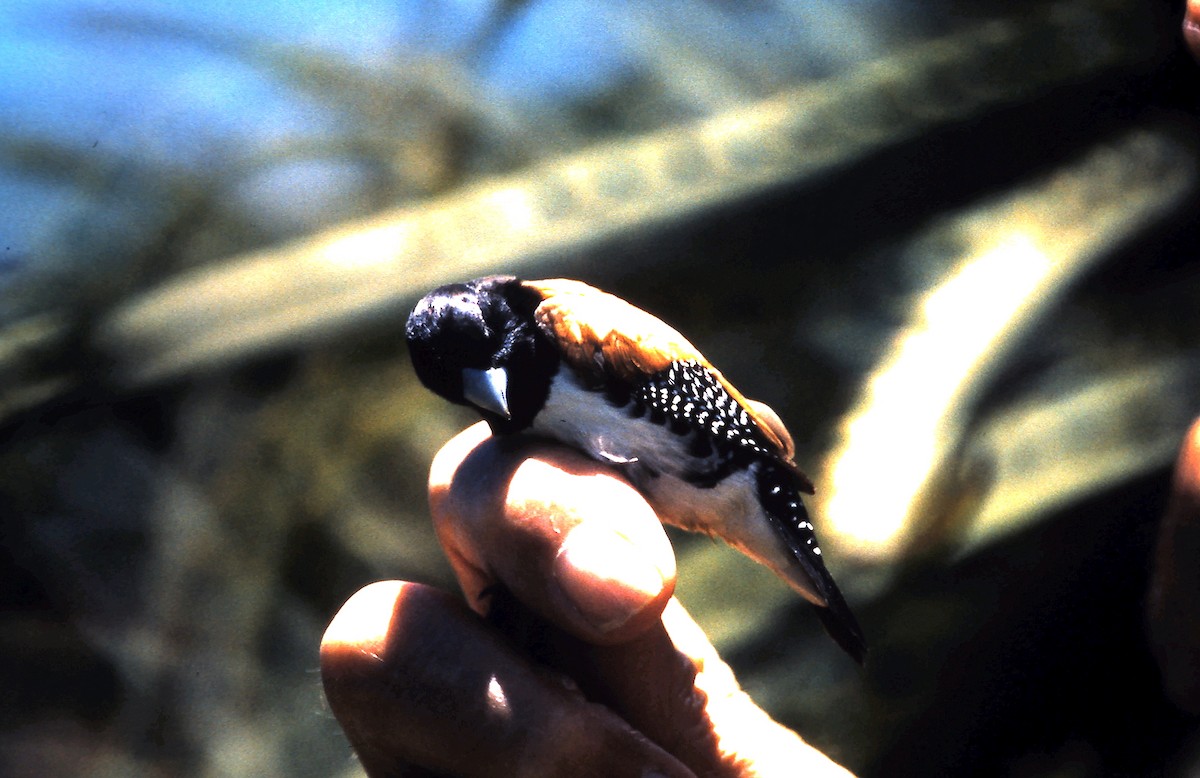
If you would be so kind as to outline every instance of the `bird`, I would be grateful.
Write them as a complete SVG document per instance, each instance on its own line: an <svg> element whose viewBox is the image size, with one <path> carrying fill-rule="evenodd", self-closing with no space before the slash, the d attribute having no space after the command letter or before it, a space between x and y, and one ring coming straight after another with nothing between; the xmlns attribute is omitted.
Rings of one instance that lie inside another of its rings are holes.
<svg viewBox="0 0 1200 778"><path fill-rule="evenodd" d="M825 563L801 494L814 494L813 484L796 465L793 439L777 414L766 404L745 398L683 335L653 315L616 296L579 281L567 279L525 280L505 274L441 286L419 300L406 322L406 338L415 373L427 388L453 403L475 408L497 436L530 435L559 441L613 467L642 494L664 523L715 536L768 568L813 605L828 635L860 665L865 663L867 641Z"/></svg>

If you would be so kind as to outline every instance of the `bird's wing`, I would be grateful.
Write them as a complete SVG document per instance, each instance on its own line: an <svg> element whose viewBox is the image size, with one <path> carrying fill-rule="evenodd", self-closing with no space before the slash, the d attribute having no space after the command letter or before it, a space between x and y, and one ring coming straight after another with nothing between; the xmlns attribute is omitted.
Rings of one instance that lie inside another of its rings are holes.
<svg viewBox="0 0 1200 778"><path fill-rule="evenodd" d="M777 459L795 473L802 488L809 493L813 492L812 482L795 465L793 439L776 413L767 404L747 399L682 335L659 319L616 296L601 291L581 282L566 278L523 282L541 293L544 299L534 312L537 324L561 345L564 360L579 372L598 380L607 373L636 386L679 361L694 361L704 366L750 417Z"/></svg>

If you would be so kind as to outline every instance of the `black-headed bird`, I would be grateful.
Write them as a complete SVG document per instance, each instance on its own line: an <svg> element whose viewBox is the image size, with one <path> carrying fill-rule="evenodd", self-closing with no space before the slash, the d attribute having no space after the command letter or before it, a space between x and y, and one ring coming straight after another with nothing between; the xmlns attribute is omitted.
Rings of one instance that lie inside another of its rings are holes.
<svg viewBox="0 0 1200 778"><path fill-rule="evenodd" d="M679 333L655 317L617 297L576 281L562 279L527 281L508 276L494 276L437 288L419 302L407 321L406 334L416 374L427 387L452 402L476 408L497 436L525 433L555 439L615 467L640 491L664 522L720 538L773 571L815 606L828 633L857 661L863 663L866 649L862 631L826 567L800 493L813 493L812 483L795 465L793 440L777 415L766 405L746 398Z"/></svg>

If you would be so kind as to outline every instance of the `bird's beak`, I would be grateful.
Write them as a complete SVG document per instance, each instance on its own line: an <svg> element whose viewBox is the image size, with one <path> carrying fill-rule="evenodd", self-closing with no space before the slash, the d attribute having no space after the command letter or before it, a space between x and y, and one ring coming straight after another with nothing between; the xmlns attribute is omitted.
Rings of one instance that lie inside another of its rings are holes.
<svg viewBox="0 0 1200 778"><path fill-rule="evenodd" d="M511 413L508 407L507 396L507 372L502 368L492 368L485 370L465 368L463 374L464 398L481 409L500 415L506 419L511 419Z"/></svg>

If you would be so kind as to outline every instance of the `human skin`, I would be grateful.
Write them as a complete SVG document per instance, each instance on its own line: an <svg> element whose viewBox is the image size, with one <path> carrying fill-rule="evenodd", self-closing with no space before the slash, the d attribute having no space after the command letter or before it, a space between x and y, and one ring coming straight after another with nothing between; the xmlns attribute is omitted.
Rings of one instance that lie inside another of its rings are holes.
<svg viewBox="0 0 1200 778"><path fill-rule="evenodd" d="M644 776L848 776L847 772L756 707L699 628L673 596L676 571L672 549L653 511L636 490L607 467L551 442L495 440L481 423L452 439L435 458L429 479L432 521L465 595L465 602L425 585L398 581L374 583L355 594L329 624L321 649L322 674L330 706L369 775Z"/></svg>
<svg viewBox="0 0 1200 778"><path fill-rule="evenodd" d="M1160 669L1165 692L1181 709L1200 714L1200 420L1196 420L1180 447L1172 482L1172 490L1166 512L1160 525L1148 600L1148 614L1151 642Z"/></svg>
<svg viewBox="0 0 1200 778"><path fill-rule="evenodd" d="M1200 61L1200 0L1188 0L1184 17L1182 29L1185 42L1196 59Z"/></svg>

